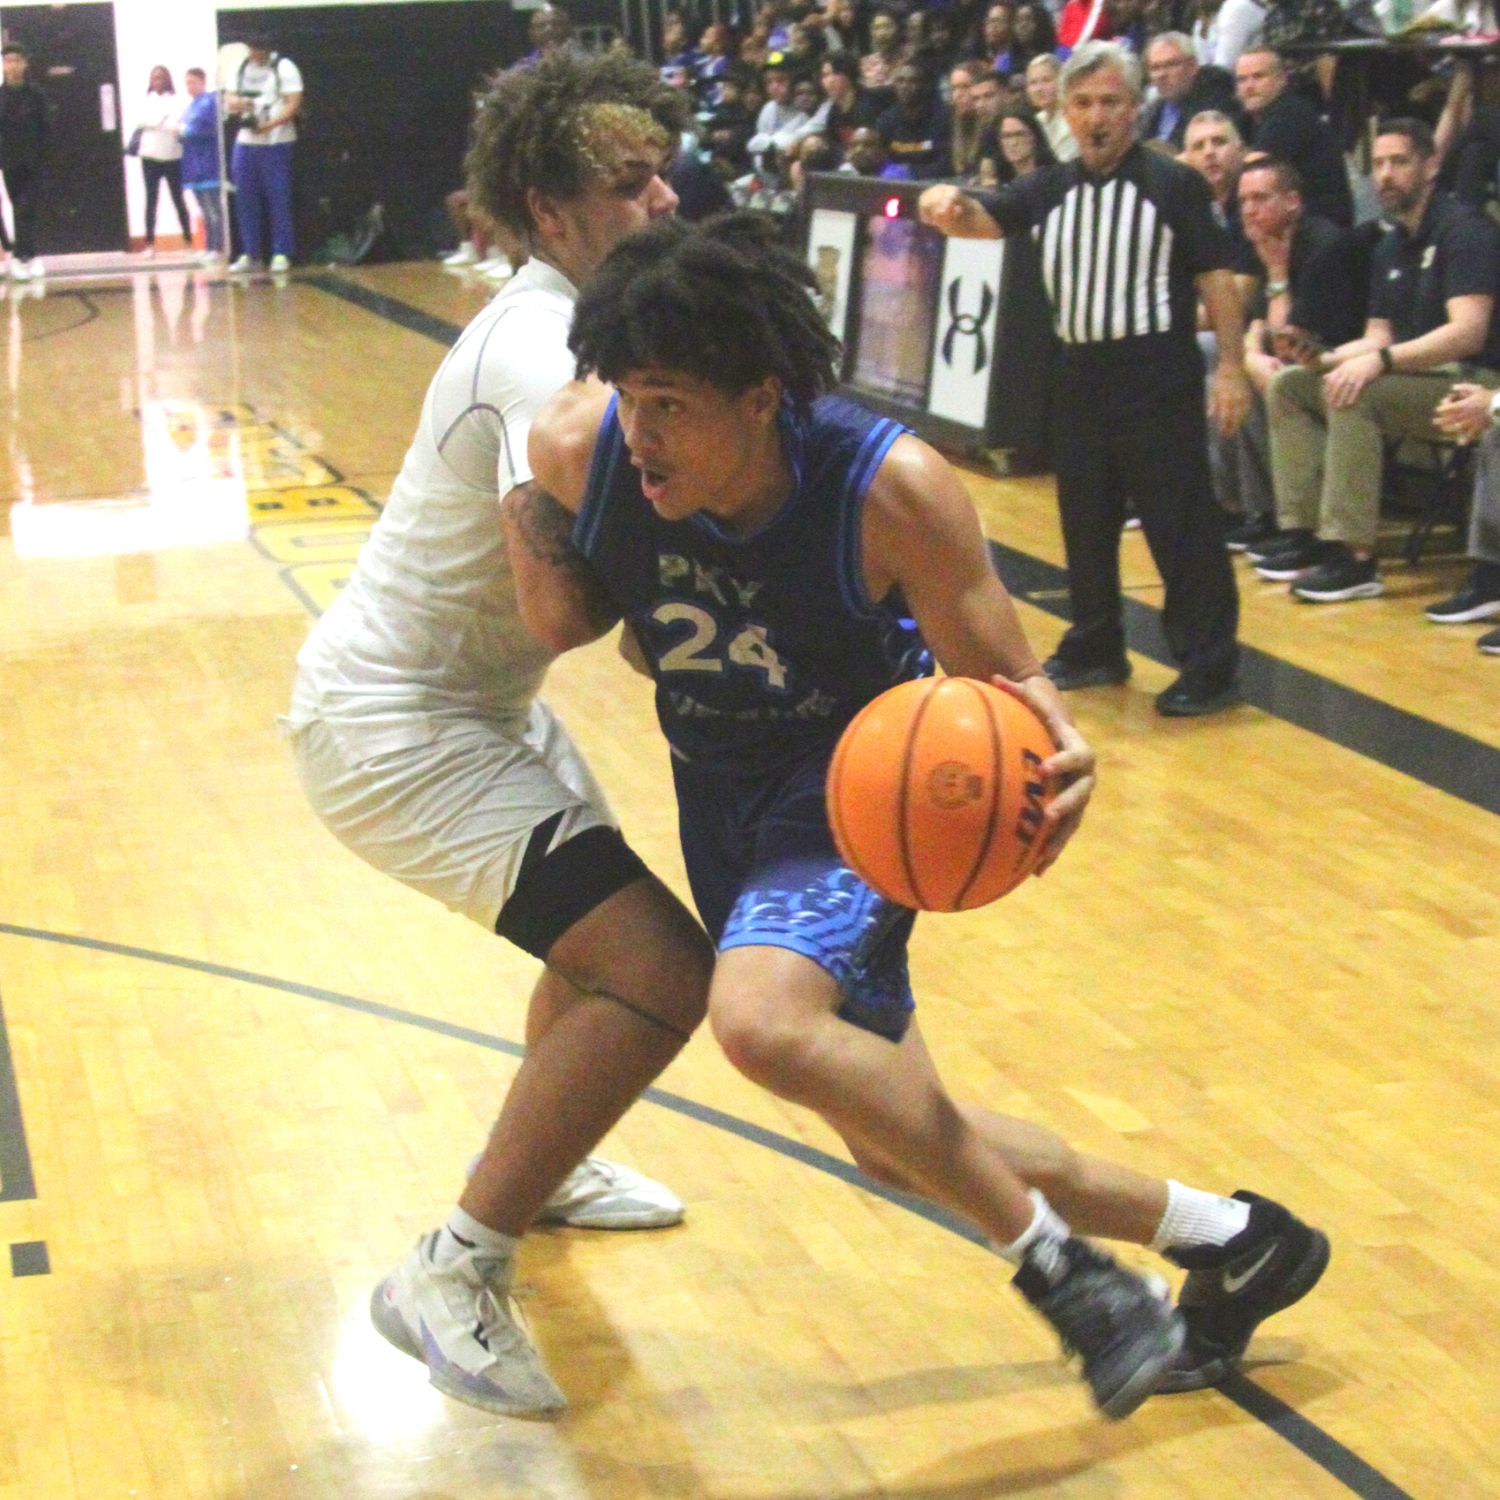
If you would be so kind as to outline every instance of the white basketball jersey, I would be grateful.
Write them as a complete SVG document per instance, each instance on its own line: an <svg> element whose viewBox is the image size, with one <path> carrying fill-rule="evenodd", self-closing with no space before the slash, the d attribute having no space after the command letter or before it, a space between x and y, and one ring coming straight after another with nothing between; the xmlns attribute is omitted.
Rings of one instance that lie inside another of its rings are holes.
<svg viewBox="0 0 1500 1500"><path fill-rule="evenodd" d="M425 717L515 716L534 698L552 656L521 624L498 511L501 496L532 477L526 453L529 429L540 408L573 378L574 360L565 345L577 291L561 273L533 258L468 326L431 381L417 434L348 585L316 625L301 651L291 717L294 724L318 717L357 732L362 751L372 756L429 740Z"/></svg>

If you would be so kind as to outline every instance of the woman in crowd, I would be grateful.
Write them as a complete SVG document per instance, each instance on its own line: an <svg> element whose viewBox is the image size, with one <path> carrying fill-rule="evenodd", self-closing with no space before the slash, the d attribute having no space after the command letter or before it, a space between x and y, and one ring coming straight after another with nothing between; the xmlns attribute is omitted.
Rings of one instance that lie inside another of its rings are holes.
<svg viewBox="0 0 1500 1500"><path fill-rule="evenodd" d="M1033 0L1016 7L1012 20L1012 40L1009 50L1010 64L1007 70L1010 74L1025 73L1034 59L1040 56L1053 56L1057 43L1056 28L1051 14L1046 5Z"/></svg>
<svg viewBox="0 0 1500 1500"><path fill-rule="evenodd" d="M905 55L905 47L901 23L896 13L888 9L879 9L870 22L870 40L872 50L860 60L860 85L866 89L887 89L892 85L895 71Z"/></svg>
<svg viewBox="0 0 1500 1500"><path fill-rule="evenodd" d="M181 161L183 149L181 136L184 106L176 95L171 74L165 66L157 65L151 69L146 99L139 118L141 133L138 152L145 184L145 255L155 254L155 226L161 184L165 181L178 219L185 244L191 246L192 240L188 211L183 195Z"/></svg>
<svg viewBox="0 0 1500 1500"><path fill-rule="evenodd" d="M1029 111L1009 107L1002 110L995 124L995 138L981 168L983 185L1000 186L1016 181L1043 166L1055 163L1057 159L1041 126Z"/></svg>
<svg viewBox="0 0 1500 1500"><path fill-rule="evenodd" d="M1038 55L1027 67L1025 81L1027 98L1057 160L1068 161L1078 156L1079 148L1061 107L1059 92L1060 64L1054 55Z"/></svg>

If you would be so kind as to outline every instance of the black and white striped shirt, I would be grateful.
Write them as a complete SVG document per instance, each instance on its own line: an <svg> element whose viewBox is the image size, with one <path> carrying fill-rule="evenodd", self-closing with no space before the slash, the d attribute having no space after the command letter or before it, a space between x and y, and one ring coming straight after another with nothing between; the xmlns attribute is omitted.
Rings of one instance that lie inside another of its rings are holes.
<svg viewBox="0 0 1500 1500"><path fill-rule="evenodd" d="M1067 345L1094 345L1129 339L1167 336L1179 343L1196 335L1197 275L1232 266L1231 242L1213 216L1209 188L1200 173L1136 144L1106 178L1095 177L1077 160L1041 169L994 193L979 195L986 208L1008 234L1032 232L1058 337Z"/></svg>

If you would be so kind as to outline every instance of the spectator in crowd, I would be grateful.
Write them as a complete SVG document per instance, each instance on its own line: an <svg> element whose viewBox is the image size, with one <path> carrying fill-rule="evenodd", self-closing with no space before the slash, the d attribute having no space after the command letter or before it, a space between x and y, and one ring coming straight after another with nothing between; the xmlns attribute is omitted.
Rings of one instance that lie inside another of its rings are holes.
<svg viewBox="0 0 1500 1500"><path fill-rule="evenodd" d="M1432 132L1424 122L1400 118L1379 126L1372 152L1373 177L1384 216L1392 225L1375 248L1369 317L1363 337L1322 354L1310 336L1282 335L1276 352L1299 362L1271 379L1267 394L1277 515L1284 538L1261 556L1256 570L1265 578L1290 580L1292 595L1310 603L1372 598L1384 592L1375 557L1385 438L1438 439L1434 413L1455 376L1489 387L1500 386L1500 323L1492 317L1500 271L1500 228L1462 203L1435 194L1436 161Z"/></svg>
<svg viewBox="0 0 1500 1500"><path fill-rule="evenodd" d="M960 58L959 41L954 29L951 13L945 9L916 9L907 18L908 57L924 62L935 78L944 77L948 71Z"/></svg>
<svg viewBox="0 0 1500 1500"><path fill-rule="evenodd" d="M1265 395L1271 381L1287 364L1274 352L1273 337L1300 328L1331 349L1358 337L1366 322L1369 259L1359 253L1360 236L1304 211L1300 179L1294 167L1271 158L1255 158L1240 171L1237 192L1245 244L1235 275L1245 300L1247 323L1245 366L1255 395L1245 421L1223 453L1223 468L1232 475L1228 493L1221 487L1220 498L1239 517L1225 539L1230 551L1242 552L1263 545L1277 535Z"/></svg>
<svg viewBox="0 0 1500 1500"><path fill-rule="evenodd" d="M1246 134L1246 123L1235 93L1234 79L1226 70L1198 64L1190 39L1184 33L1173 31L1153 36L1145 51L1146 70L1157 97L1147 106L1140 129L1144 140L1162 139L1178 151L1182 150L1188 122L1204 110L1216 110L1234 120L1242 137Z"/></svg>
<svg viewBox="0 0 1500 1500"><path fill-rule="evenodd" d="M1011 75L1027 73L1032 61L1041 56L1054 57L1057 41L1055 24L1051 13L1045 5L1032 1L1016 6L1012 23L1013 38L1009 50L1009 65L1004 71Z"/></svg>
<svg viewBox="0 0 1500 1500"><path fill-rule="evenodd" d="M700 37L697 60L692 71L692 86L699 110L716 109L721 99L720 85L731 65L732 35L728 26L723 22L715 21L706 27Z"/></svg>
<svg viewBox="0 0 1500 1500"><path fill-rule="evenodd" d="M1113 38L1139 56L1143 54L1148 38L1148 31L1144 0L1106 0L1106 6L1112 30Z"/></svg>
<svg viewBox="0 0 1500 1500"><path fill-rule="evenodd" d="M981 157L985 148L988 127L993 121L980 115L974 104L973 91L976 80L992 70L983 59L958 64L949 74L949 106L951 114L951 175L961 180L977 180Z"/></svg>
<svg viewBox="0 0 1500 1500"><path fill-rule="evenodd" d="M1195 51L1200 61L1232 72L1241 55L1260 40L1267 8L1256 0L1207 0L1193 29Z"/></svg>
<svg viewBox="0 0 1500 1500"><path fill-rule="evenodd" d="M988 7L983 20L981 36L984 55L989 58L995 71L1007 76L1013 71L1011 64L1011 49L1014 42L1013 9L1009 3L996 3Z"/></svg>
<svg viewBox="0 0 1500 1500"><path fill-rule="evenodd" d="M1057 162L1045 132L1028 110L1006 106L1001 111L995 124L992 142L981 167L981 186L996 187L1017 181L1040 168Z"/></svg>
<svg viewBox="0 0 1500 1500"><path fill-rule="evenodd" d="M949 109L938 96L935 78L924 63L910 58L897 69L894 82L895 102L881 114L876 124L885 141L892 160L908 167L916 178L935 178L944 175L949 169L951 124Z"/></svg>
<svg viewBox="0 0 1500 1500"><path fill-rule="evenodd" d="M886 6L876 11L870 22L871 51L861 59L857 80L868 90L887 89L892 85L895 70L906 53L899 14Z"/></svg>
<svg viewBox="0 0 1500 1500"><path fill-rule="evenodd" d="M1079 148L1060 102L1059 85L1060 62L1054 56L1037 56L1028 66L1025 77L1026 98L1047 136L1049 144L1058 161L1071 161L1079 155Z"/></svg>
<svg viewBox="0 0 1500 1500"><path fill-rule="evenodd" d="M821 66L820 83L826 99L802 131L802 138L816 135L826 140L840 152L845 150L855 129L867 125L878 126L890 97L889 91L862 88L856 81L860 70L848 54L825 58Z"/></svg>
<svg viewBox="0 0 1500 1500"><path fill-rule="evenodd" d="M761 73L766 100L757 117L755 130L747 146L757 171L769 170L775 164L764 161L768 152L784 150L811 117L792 102L793 77L785 53L771 53Z"/></svg>
<svg viewBox="0 0 1500 1500"><path fill-rule="evenodd" d="M572 40L572 23L566 11L556 4L545 3L532 12L528 25L528 37L532 48L521 60L521 65L534 65L554 52L569 46Z"/></svg>
<svg viewBox="0 0 1500 1500"><path fill-rule="evenodd" d="M46 98L39 86L26 78L29 64L25 50L17 43L6 43L0 53L3 58L3 82L0 86L0 175L11 204L15 240L5 247L12 251L8 267L10 278L21 281L42 277L45 268L37 253L36 224L48 127Z"/></svg>
<svg viewBox="0 0 1500 1500"><path fill-rule="evenodd" d="M1307 98L1288 87L1289 79L1284 60L1270 48L1258 46L1243 53L1235 64L1236 89L1241 104L1252 120L1250 143L1256 151L1291 163L1302 178L1307 210L1346 228L1353 223L1353 202L1347 169L1336 137Z"/></svg>
<svg viewBox="0 0 1500 1500"><path fill-rule="evenodd" d="M856 0L825 0L821 28L827 54L847 53L858 56L860 51L860 32Z"/></svg>
<svg viewBox="0 0 1500 1500"><path fill-rule="evenodd" d="M1485 386L1469 382L1455 384L1434 412L1434 424L1449 437L1459 442L1478 443L1474 497L1467 550L1473 564L1469 579L1455 595L1426 609L1427 618L1437 624L1459 624L1500 617L1500 396ZM1500 627L1481 635L1476 644L1482 653L1500 657Z"/></svg>
<svg viewBox="0 0 1500 1500"><path fill-rule="evenodd" d="M177 96L170 71L165 66L157 65L151 69L146 97L139 119L141 131L137 154L142 168L145 188L145 241L143 253L148 257L155 255L155 227L161 186L165 182L180 226L184 245L191 247L192 239L189 217L183 194L181 157L183 153L181 134L184 104Z"/></svg>
<svg viewBox="0 0 1500 1500"><path fill-rule="evenodd" d="M820 28L798 22L788 27L788 41L786 51L795 69L801 72L814 73L822 58L828 51Z"/></svg>
<svg viewBox="0 0 1500 1500"><path fill-rule="evenodd" d="M892 180L910 180L913 175L909 167L891 161L885 142L879 131L871 127L861 127L854 132L846 153L845 161L837 171Z"/></svg>
<svg viewBox="0 0 1500 1500"><path fill-rule="evenodd" d="M189 99L181 124L181 174L184 187L192 193L204 225L205 247L200 258L206 265L223 261L226 244L221 178L221 125L216 94L208 90L205 70L194 67L185 72L185 89Z"/></svg>
<svg viewBox="0 0 1500 1500"><path fill-rule="evenodd" d="M1054 377L1054 449L1073 621L1045 669L1064 691L1123 682L1130 674L1123 629L1118 549L1127 498L1136 502L1149 548L1165 585L1164 629L1181 674L1156 700L1157 712L1176 717L1212 714L1241 701L1236 680L1238 599L1208 470L1205 412L1210 409L1225 432L1235 431L1250 401L1243 366L1241 311L1227 239L1211 214L1207 189L1198 173L1141 146L1134 135L1141 93L1139 60L1115 42L1092 42L1074 51L1062 74L1064 103L1080 145L1080 160L1044 169L978 200L947 184L926 189L920 215L943 232L982 239L1004 234L1035 236L1059 345ZM1204 367L1195 335L1199 298L1207 308L1222 356L1205 400ZM1093 278L1077 268L1112 264L1114 276Z"/></svg>
<svg viewBox="0 0 1500 1500"><path fill-rule="evenodd" d="M234 144L231 174L235 189L235 219L243 252L230 269L244 274L263 264L269 223L270 268L274 273L289 270L294 252L294 230L292 213L293 153L297 132L295 121L303 102L303 78L295 63L273 52L270 36L260 32L247 38L248 57L241 67L228 107L244 121Z"/></svg>
<svg viewBox="0 0 1500 1500"><path fill-rule="evenodd" d="M682 70L691 79L700 60L700 55L691 45L688 40L685 20L680 12L674 11L667 13L663 21L661 57L661 69L663 80L676 87L667 76L668 71Z"/></svg>
<svg viewBox="0 0 1500 1500"><path fill-rule="evenodd" d="M1087 41L1109 39L1113 34L1113 25L1107 0L1068 0L1059 13L1057 28L1058 50L1064 56Z"/></svg>
<svg viewBox="0 0 1500 1500"><path fill-rule="evenodd" d="M703 140L711 156L714 169L723 177L737 177L750 170L752 164L747 145L755 132L757 121L743 101L752 79L741 64L733 64L719 82L720 101L703 125Z"/></svg>
<svg viewBox="0 0 1500 1500"><path fill-rule="evenodd" d="M1184 135L1183 161L1201 174L1209 186L1214 217L1228 233L1237 255L1243 240L1239 222L1236 186L1245 155L1242 141L1234 123L1226 114L1208 109L1196 115L1189 122Z"/></svg>

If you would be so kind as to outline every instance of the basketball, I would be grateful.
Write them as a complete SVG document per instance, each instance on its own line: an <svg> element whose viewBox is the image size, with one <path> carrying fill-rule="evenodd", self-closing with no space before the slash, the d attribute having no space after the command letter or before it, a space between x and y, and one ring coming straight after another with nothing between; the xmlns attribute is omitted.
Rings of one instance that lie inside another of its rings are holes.
<svg viewBox="0 0 1500 1500"><path fill-rule="evenodd" d="M846 863L879 894L898 904L926 911L967 910L988 904L1013 889L1036 867L1045 847L1043 813L1053 793L1038 768L1056 749L1049 732L1029 705L990 684L966 677L915 680L892 688L867 704L844 731L832 760L827 783L828 816L838 849Z"/></svg>

